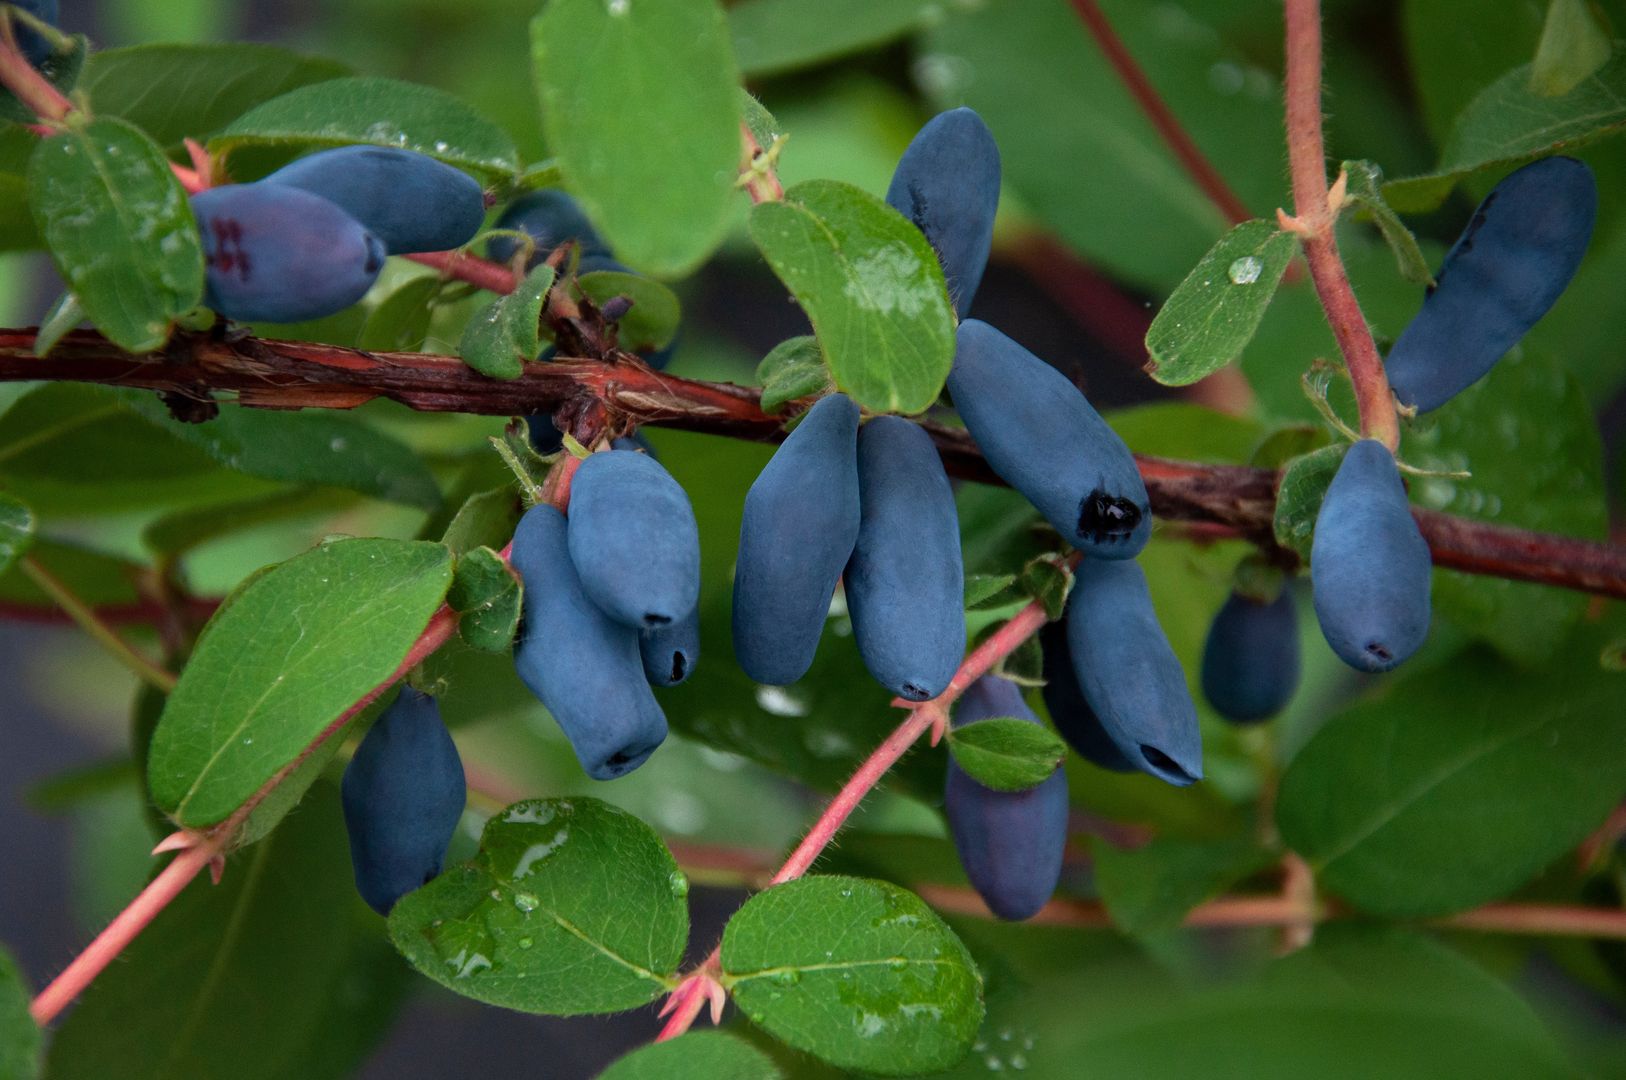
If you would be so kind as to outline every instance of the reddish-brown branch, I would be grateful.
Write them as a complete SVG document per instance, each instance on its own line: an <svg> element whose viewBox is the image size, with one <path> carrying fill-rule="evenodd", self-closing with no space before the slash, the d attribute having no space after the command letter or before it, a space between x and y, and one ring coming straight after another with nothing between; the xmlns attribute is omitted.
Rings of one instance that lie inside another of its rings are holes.
<svg viewBox="0 0 1626 1080"><path fill-rule="evenodd" d="M1349 373L1356 395L1363 435L1380 440L1392 450L1398 446L1399 430L1394 403L1380 356L1340 258L1334 229L1338 207L1333 205L1326 176L1321 100L1322 44L1319 0L1285 0L1286 53L1285 103L1287 140L1295 210L1293 219L1280 214L1283 225L1299 235L1315 288Z"/></svg>
<svg viewBox="0 0 1626 1080"><path fill-rule="evenodd" d="M235 392L240 404L271 408L348 408L385 396L422 411L453 411L490 415L521 415L593 401L627 421L761 441L783 438L782 419L762 413L755 388L672 377L630 358L611 364L577 359L531 364L518 380L498 381L474 372L456 358L413 353L371 353L311 343L220 338L209 334L178 334L164 352L140 357L123 352L95 332L74 331L44 360L32 356L34 330L0 330L0 381L65 380L138 387L202 399L216 392ZM1417 519L1439 565L1468 572L1531 581L1626 599L1626 548L1524 531L1417 509ZM1239 466L1209 465L1139 455L1137 460L1158 518L1224 530L1264 547L1274 546L1275 472ZM999 484L965 430L925 423L950 473L965 479Z"/></svg>
<svg viewBox="0 0 1626 1080"><path fill-rule="evenodd" d="M90 608L99 620L108 626L117 627L160 624L171 615L163 605L155 601L137 603L97 606ZM71 625L73 621L67 613L56 607L38 606L16 601L0 602L0 620L6 620L45 625ZM184 602L186 616L200 623L207 621L222 601L217 598L187 598Z"/></svg>

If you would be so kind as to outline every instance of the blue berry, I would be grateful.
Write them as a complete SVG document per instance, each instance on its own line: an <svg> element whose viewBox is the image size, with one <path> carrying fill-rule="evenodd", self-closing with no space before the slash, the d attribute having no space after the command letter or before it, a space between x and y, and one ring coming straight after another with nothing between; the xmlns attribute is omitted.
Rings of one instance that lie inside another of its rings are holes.
<svg viewBox="0 0 1626 1080"><path fill-rule="evenodd" d="M574 240L580 244L584 259L592 254L608 256L608 249L575 200L564 192L552 188L529 193L510 204L495 224L494 228L523 231L535 240L535 250L528 265L535 265L561 243ZM487 248L489 258L499 262L508 262L519 248L518 240L499 236L489 240Z"/></svg>
<svg viewBox="0 0 1626 1080"><path fill-rule="evenodd" d="M24 25L20 18L12 18L11 23L17 44L30 64L37 68L52 55L52 44L37 31ZM10 0L15 6L54 26L59 23L58 0Z"/></svg>
<svg viewBox="0 0 1626 1080"><path fill-rule="evenodd" d="M939 114L921 128L898 163L885 199L919 228L937 253L958 318L966 317L989 257L1001 180L1000 154L990 131L975 111L962 107Z"/></svg>
<svg viewBox="0 0 1626 1080"><path fill-rule="evenodd" d="M1300 678L1300 659L1295 604L1290 590L1284 586L1273 601L1261 601L1233 591L1215 617L1205 641L1201 672L1203 694L1222 717L1241 724L1263 721L1281 711L1291 699Z"/></svg>
<svg viewBox="0 0 1626 1080"><path fill-rule="evenodd" d="M399 148L353 145L319 151L297 160L266 177L264 182L296 187L326 199L343 209L377 237L390 255L455 249L470 241L479 230L486 213L481 185L463 172L426 155Z"/></svg>
<svg viewBox="0 0 1626 1080"><path fill-rule="evenodd" d="M653 686L667 687L679 685L687 679L698 661L700 650L699 614L697 606L690 614L668 626L641 632L639 636L640 653L646 678Z"/></svg>
<svg viewBox="0 0 1626 1080"><path fill-rule="evenodd" d="M1055 729L1075 752L1098 767L1117 772L1134 772L1138 767L1124 756L1107 732L1085 698L1074 670L1064 621L1048 622L1039 632L1045 682L1042 695Z"/></svg>

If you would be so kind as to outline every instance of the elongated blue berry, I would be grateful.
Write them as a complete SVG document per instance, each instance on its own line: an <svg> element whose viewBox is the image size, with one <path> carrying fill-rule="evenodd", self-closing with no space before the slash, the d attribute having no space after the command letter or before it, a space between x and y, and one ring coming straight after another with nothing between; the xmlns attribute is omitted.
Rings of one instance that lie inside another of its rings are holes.
<svg viewBox="0 0 1626 1080"><path fill-rule="evenodd" d="M1127 447L1065 376L994 328L977 320L967 320L959 326L955 362L946 382L957 409L992 469L1028 499L1068 542L1093 558L1126 559L1140 552L1151 534L1151 514L1146 488Z"/></svg>
<svg viewBox="0 0 1626 1080"><path fill-rule="evenodd" d="M36 68L52 54L51 43L32 28L25 25L20 18L13 18L11 24L16 41L25 58ZM58 0L10 0L15 6L54 26L58 23Z"/></svg>
<svg viewBox="0 0 1626 1080"><path fill-rule="evenodd" d="M919 425L900 417L882 416L865 423L858 433L857 463L862 524L843 580L856 643L870 673L894 694L919 702L936 696L946 688L965 652L964 587L957 512L952 491L931 438Z"/></svg>
<svg viewBox="0 0 1626 1080"><path fill-rule="evenodd" d="M1085 698L1074 669L1064 621L1048 622L1039 632L1045 682L1042 695L1055 729L1075 752L1095 765L1116 772L1133 772L1139 767L1124 756L1107 732Z"/></svg>
<svg viewBox="0 0 1626 1080"><path fill-rule="evenodd" d="M320 151L299 159L266 177L264 182L293 186L327 199L351 215L380 240L390 254L442 251L459 247L473 238L484 220L485 208L481 185L465 173L424 154L400 148L354 145Z"/></svg>
<svg viewBox="0 0 1626 1080"><path fill-rule="evenodd" d="M1366 672L1389 671L1413 654L1426 638L1430 621L1431 557L1413 516L1394 460L1387 448L1375 440L1363 439L1350 448L1329 487L1317 517L1311 551L1312 599L1321 630L1336 654L1349 665Z"/></svg>
<svg viewBox="0 0 1626 1080"><path fill-rule="evenodd" d="M640 653L646 677L652 685L663 687L677 686L687 679L698 661L700 650L699 612L696 607L685 617L668 626L641 632L639 636Z"/></svg>
<svg viewBox="0 0 1626 1080"><path fill-rule="evenodd" d="M834 393L815 404L772 457L750 489L745 500L733 593L732 627L736 657L746 674L760 683L785 684L799 680L812 663L835 587L856 544L861 518L856 453L859 410L847 396Z"/></svg>
<svg viewBox="0 0 1626 1080"><path fill-rule="evenodd" d="M634 629L653 629L674 624L692 612L698 599L700 555L698 529L687 494L656 460L643 453L614 449L591 455L579 465L571 484L568 536L569 550L584 592L606 615Z"/></svg>
<svg viewBox="0 0 1626 1080"><path fill-rule="evenodd" d="M1066 608L1067 640L1079 686L1102 726L1126 760L1150 774L1180 787L1202 778L1201 742L1195 708L1181 667L1154 613L1144 573L1134 561L1083 559L1077 569L1075 586Z"/></svg>
<svg viewBox="0 0 1626 1080"><path fill-rule="evenodd" d="M608 249L580 207L571 196L554 188L528 193L510 204L495 224L495 228L521 231L531 236L536 244L529 266L539 262L561 243L573 240L580 244L583 257L595 254L608 256ZM495 261L506 262L513 257L520 244L514 238L497 236L491 239L487 245L488 256Z"/></svg>
<svg viewBox="0 0 1626 1080"><path fill-rule="evenodd" d="M385 916L398 899L437 876L465 805L466 783L459 754L442 721L435 698L405 686L393 703L380 715L362 741L343 775L341 794L357 888L366 903Z"/></svg>
<svg viewBox="0 0 1626 1080"><path fill-rule="evenodd" d="M1204 695L1219 714L1232 721L1245 724L1261 721L1278 713L1287 705L1298 685L1300 670L1299 644L1295 606L1291 591L1284 586L1273 601L1262 601L1233 591L1210 625L1202 658L1201 683Z"/></svg>
<svg viewBox="0 0 1626 1080"><path fill-rule="evenodd" d="M204 304L225 317L241 321L297 322L329 316L359 301L372 286L384 264L386 252L381 242L334 203L293 186L254 183L216 187L191 196L191 205L201 232L207 268Z"/></svg>
<svg viewBox="0 0 1626 1080"><path fill-rule="evenodd" d="M975 295L989 255L1001 181L1000 154L991 132L973 109L961 107L937 115L921 128L899 161L885 199L919 228L937 253L957 315L963 319Z"/></svg>
<svg viewBox="0 0 1626 1080"><path fill-rule="evenodd" d="M514 655L516 669L522 681L549 710L572 745L585 772L594 779L609 780L639 767L667 736L667 722L644 677L637 632L609 618L585 594L569 554L566 519L553 507L542 503L525 513L514 535L510 560L524 583L523 624Z"/></svg>
<svg viewBox="0 0 1626 1080"><path fill-rule="evenodd" d="M1068 791L1065 773L1059 768L1039 785L1020 792L989 790L966 774L950 756L945 785L945 811L954 843L968 878L991 911L1003 919L1019 920L1031 917L1050 900L1060 876L1067 836ZM953 720L955 728L981 720L1009 717L1040 723L1024 701L1019 686L997 676L985 675L965 691L955 710Z"/></svg>
<svg viewBox="0 0 1626 1080"><path fill-rule="evenodd" d="M1488 194L1444 260L1422 308L1399 337L1384 364L1398 400L1425 412L1436 408L1477 381L1545 315L1566 288L1585 254L1596 216L1598 192L1589 166L1569 157L1551 157L1531 163L1509 175Z"/></svg>

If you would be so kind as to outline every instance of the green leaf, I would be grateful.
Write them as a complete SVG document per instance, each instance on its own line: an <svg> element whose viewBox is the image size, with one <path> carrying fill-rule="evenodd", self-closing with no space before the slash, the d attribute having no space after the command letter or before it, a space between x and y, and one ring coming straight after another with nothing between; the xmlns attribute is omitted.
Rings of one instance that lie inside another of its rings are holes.
<svg viewBox="0 0 1626 1080"><path fill-rule="evenodd" d="M184 827L202 827L222 821L359 699L390 679L444 597L452 577L452 554L440 544L359 538L325 544L257 576L211 619L166 706L150 750L149 782L155 803Z"/></svg>
<svg viewBox="0 0 1626 1080"><path fill-rule="evenodd" d="M930 99L940 108L968 104L983 117L999 142L1007 188L1084 260L1117 278L1161 295L1173 290L1228 223L1177 161L1069 4L1056 0L1005 0L951 13L925 33L912 65ZM1099 5L1131 55L1148 65L1160 95L1245 205L1260 213L1287 204L1277 73L1259 67L1250 57L1228 46L1214 22L1234 5L1183 5L1177 17L1166 7L1137 0L1103 0ZM1088 118L1088 123L1035 123L1040 116Z"/></svg>
<svg viewBox="0 0 1626 1080"><path fill-rule="evenodd" d="M30 1017L29 1008L32 994L18 965L6 949L0 945L0 1080L33 1080L37 1076L43 1029Z"/></svg>
<svg viewBox="0 0 1626 1080"><path fill-rule="evenodd" d="M204 140L250 108L299 87L348 75L349 67L331 59L304 55L276 46L238 42L229 44L150 44L98 51L88 59L81 86L97 115L122 117L145 131L163 146L174 146L187 137Z"/></svg>
<svg viewBox="0 0 1626 1080"><path fill-rule="evenodd" d="M32 546L36 525L34 515L28 506L7 493L0 491L0 574L4 574Z"/></svg>
<svg viewBox="0 0 1626 1080"><path fill-rule="evenodd" d="M929 407L938 397L953 360L955 321L941 267L924 235L883 201L845 182L814 180L791 187L782 202L763 202L752 209L750 229L753 240L805 311L814 328L836 386L871 411L917 413Z"/></svg>
<svg viewBox="0 0 1626 1080"><path fill-rule="evenodd" d="M158 517L144 527L141 534L144 546L155 554L172 559L220 538L291 519L335 512L353 505L358 501L353 493L336 489L305 488L284 491L224 505L216 504L196 509L183 509Z"/></svg>
<svg viewBox="0 0 1626 1080"><path fill-rule="evenodd" d="M1024 641L998 664L995 673L1024 687L1039 687L1045 684L1042 648L1036 636Z"/></svg>
<svg viewBox="0 0 1626 1080"><path fill-rule="evenodd" d="M941 4L928 0L747 0L730 8L728 15L731 34L742 73L749 77L783 73L880 46L942 18Z"/></svg>
<svg viewBox="0 0 1626 1080"><path fill-rule="evenodd" d="M744 124L760 147L767 150L782 133L782 129L777 120L757 98L743 87L740 92Z"/></svg>
<svg viewBox="0 0 1626 1080"><path fill-rule="evenodd" d="M132 561L81 547L38 537L32 544L29 554L86 603L96 607L135 605L143 600L134 586L146 568ZM42 592L32 580L14 565L10 570L0 575L0 602L23 607L55 611L55 601Z"/></svg>
<svg viewBox="0 0 1626 1080"><path fill-rule="evenodd" d="M1253 336L1297 247L1293 236L1264 221L1255 219L1235 226L1210 249L1164 304L1146 333L1146 346L1150 355L1147 370L1158 382L1172 386L1184 386L1202 379L1238 357Z"/></svg>
<svg viewBox="0 0 1626 1080"><path fill-rule="evenodd" d="M662 277L681 276L691 270L720 243L728 224L741 147L739 81L723 15L715 0L673 0L663 3L606 3L602 0L552 0L531 24L533 73L541 105L544 135L571 189L620 259L637 269Z"/></svg>
<svg viewBox="0 0 1626 1080"><path fill-rule="evenodd" d="M658 836L639 819L596 798L564 798L518 802L488 821L477 858L449 870L401 900L389 915L390 936L398 949L421 973L462 995L502 1007L552 1015L614 1012L637 1007L672 989L688 933L687 882Z"/></svg>
<svg viewBox="0 0 1626 1080"><path fill-rule="evenodd" d="M1458 118L1435 173L1388 182L1383 189L1389 204L1404 212L1427 211L1439 206L1463 177L1560 151L1569 152L1598 139L1619 133L1626 124L1626 56L1617 56L1562 97L1546 97L1530 89L1531 68L1528 64L1515 68L1479 93Z"/></svg>
<svg viewBox="0 0 1626 1080"><path fill-rule="evenodd" d="M1347 179L1347 195L1361 212L1372 220L1393 252L1402 278L1420 285L1433 286L1434 279L1415 237L1385 200L1382 193L1382 170L1370 161L1344 161L1341 168Z"/></svg>
<svg viewBox="0 0 1626 1080"><path fill-rule="evenodd" d="M1467 469L1473 474L1467 479L1421 476L1409 478L1412 496L1419 505L1473 519L1597 540L1606 538L1608 522L1601 443L1593 411L1573 377L1549 356L1529 349L1516 349L1498 363L1489 375L1431 415L1432 423L1408 430L1401 446L1404 460L1418 467L1443 471ZM1513 662L1527 667L1547 661L1588 606L1585 594L1442 569L1435 575L1434 596L1437 611L1467 633L1490 643Z"/></svg>
<svg viewBox="0 0 1626 1080"><path fill-rule="evenodd" d="M1061 618L1073 577L1071 571L1054 557L1046 556L1036 556L1024 565L1021 576L1021 588L1028 596L1041 602L1049 618L1053 620Z"/></svg>
<svg viewBox="0 0 1626 1080"><path fill-rule="evenodd" d="M775 413L792 400L818 394L830 386L830 377L817 337L799 336L780 342L758 364L756 376L762 387L760 406L766 412Z"/></svg>
<svg viewBox="0 0 1626 1080"><path fill-rule="evenodd" d="M469 551L458 559L454 578L447 596L447 604L460 614L459 632L464 641L474 648L499 654L508 651L519 623L522 585L518 576L492 548L482 546Z"/></svg>
<svg viewBox="0 0 1626 1080"><path fill-rule="evenodd" d="M507 133L458 99L438 89L391 79L357 77L334 79L298 88L248 110L208 141L210 150L224 156L246 146L313 147L365 144L398 147L424 153L482 177L488 182L512 179L521 168L517 152Z"/></svg>
<svg viewBox="0 0 1626 1080"><path fill-rule="evenodd" d="M445 288L445 283L435 274L425 274L408 279L389 291L368 312L356 339L356 348L368 351L423 351L436 301Z"/></svg>
<svg viewBox="0 0 1626 1080"><path fill-rule="evenodd" d="M1327 446L1331 437L1323 426L1310 424L1293 424L1276 429L1260 440L1248 456L1246 463L1253 467L1279 470L1296 458Z"/></svg>
<svg viewBox="0 0 1626 1080"><path fill-rule="evenodd" d="M624 296L633 301L633 307L617 322L619 348L633 352L646 353L656 351L671 343L681 322L681 305L675 293L665 285L638 275L611 271L595 271L580 275L578 284L584 294L599 306L613 297Z"/></svg>
<svg viewBox="0 0 1626 1080"><path fill-rule="evenodd" d="M36 357L47 357L65 335L80 325L87 317L76 295L70 291L61 294L43 318L36 334L33 352Z"/></svg>
<svg viewBox="0 0 1626 1080"><path fill-rule="evenodd" d="M1049 729L1022 719L1003 717L978 721L952 730L948 734L949 747L955 760L970 777L985 787L999 791L1019 791L1029 789L1047 780L1061 763L1066 755L1066 745Z"/></svg>
<svg viewBox="0 0 1626 1080"><path fill-rule="evenodd" d="M1306 563L1309 558L1316 518L1327 489L1341 464L1348 447L1344 442L1305 454L1293 460L1285 467L1279 486L1273 520L1273 531L1278 543L1297 552Z"/></svg>
<svg viewBox="0 0 1626 1080"><path fill-rule="evenodd" d="M481 546L499 549L507 545L513 534L521 514L520 502L513 486L505 486L477 493L469 498L457 512L440 541L459 556Z"/></svg>
<svg viewBox="0 0 1626 1080"><path fill-rule="evenodd" d="M1331 719L1295 757L1282 779L1276 817L1284 841L1307 859L1324 887L1368 912L1394 916L1439 915L1505 896L1577 844L1604 819L1626 787L1626 757L1605 751L1626 741L1626 712L1620 709L1626 678L1599 665L1603 628L1590 628L1569 644L1554 670L1540 678L1521 674L1487 654L1471 652L1452 660L1449 673L1423 671L1404 679L1380 701L1359 705Z"/></svg>
<svg viewBox="0 0 1626 1080"><path fill-rule="evenodd" d="M1243 463L1264 430L1257 421L1188 402L1160 401L1109 411L1103 416L1134 453L1220 463Z"/></svg>
<svg viewBox="0 0 1626 1080"><path fill-rule="evenodd" d="M1599 22L1585 0L1549 0L1543 31L1530 71L1530 89L1539 96L1556 97L1565 95L1608 62L1612 48L1609 34Z"/></svg>
<svg viewBox="0 0 1626 1080"><path fill-rule="evenodd" d="M405 988L401 966L380 938L377 919L356 898L336 792L324 784L277 834L233 857L218 887L201 875L145 929L95 981L55 1033L49 1055L49 1075L56 1080L166 1080L170 1078L256 1080L335 1080L350 1075L389 1025Z"/></svg>
<svg viewBox="0 0 1626 1080"><path fill-rule="evenodd" d="M1275 858L1248 836L1224 840L1188 840L1175 837L1158 837L1140 849L1124 850L1098 839L1091 845L1097 890L1114 923L1132 935L1154 934L1177 928L1193 908L1225 892L1234 884L1271 865Z"/></svg>
<svg viewBox="0 0 1626 1080"><path fill-rule="evenodd" d="M687 1033L676 1039L646 1046L619 1059L598 1076L598 1080L778 1080L784 1075L766 1054L734 1035L721 1031L700 1030Z"/></svg>
<svg viewBox="0 0 1626 1080"><path fill-rule="evenodd" d="M473 369L493 378L514 379L523 373L525 362L537 360L542 348L539 328L543 301L554 281L555 269L543 263L530 271L512 293L498 297L475 314L465 327L458 351L465 363Z"/></svg>
<svg viewBox="0 0 1626 1080"><path fill-rule="evenodd" d="M173 321L200 302L204 283L204 263L201 242L188 199L159 147L138 128L115 118L102 118L42 140L29 162L29 192L35 220L57 267L96 327L121 347L134 353L157 349L166 341Z"/></svg>
<svg viewBox="0 0 1626 1080"><path fill-rule="evenodd" d="M937 915L912 893L881 881L819 875L780 884L752 897L726 925L721 948L722 980L747 1016L783 1041L839 1067L889 1076L928 1072L954 1065L968 1050L983 1016L982 978L965 947Z"/></svg>
<svg viewBox="0 0 1626 1080"><path fill-rule="evenodd" d="M968 610L976 610L996 606L1005 606L1020 600L1021 596L1014 588L1017 582L1017 574L967 574L965 578L963 606Z"/></svg>

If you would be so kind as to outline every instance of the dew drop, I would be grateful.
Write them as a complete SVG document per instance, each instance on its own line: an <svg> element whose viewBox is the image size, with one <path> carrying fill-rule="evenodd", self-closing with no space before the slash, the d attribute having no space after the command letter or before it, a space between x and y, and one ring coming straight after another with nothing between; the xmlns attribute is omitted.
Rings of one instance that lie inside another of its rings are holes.
<svg viewBox="0 0 1626 1080"><path fill-rule="evenodd" d="M689 894L690 883L686 876L678 871L673 871L669 877L669 883L672 895L677 898L684 898Z"/></svg>
<svg viewBox="0 0 1626 1080"><path fill-rule="evenodd" d="M534 940L528 936L517 939L516 944L519 949L524 950L528 950L532 948L534 944Z"/></svg>
<svg viewBox="0 0 1626 1080"><path fill-rule="evenodd" d="M514 905L520 912L528 914L536 910L540 905L540 900L534 895L527 893L516 893L513 899Z"/></svg>
<svg viewBox="0 0 1626 1080"><path fill-rule="evenodd" d="M1263 272L1263 262L1255 256L1246 256L1232 261L1228 270L1228 277L1233 284L1242 285L1250 285L1257 281Z"/></svg>

